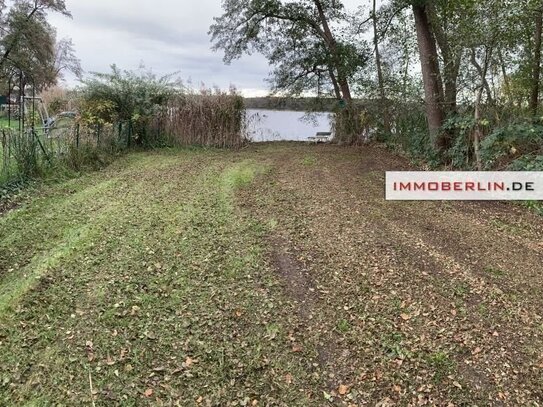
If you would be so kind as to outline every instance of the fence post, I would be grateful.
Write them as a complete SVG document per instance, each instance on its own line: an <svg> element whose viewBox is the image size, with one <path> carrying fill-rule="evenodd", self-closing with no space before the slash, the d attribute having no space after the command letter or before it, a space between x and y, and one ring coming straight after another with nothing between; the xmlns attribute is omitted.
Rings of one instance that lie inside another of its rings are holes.
<svg viewBox="0 0 543 407"><path fill-rule="evenodd" d="M76 125L76 148L79 149L80 141L80 125L78 122Z"/></svg>

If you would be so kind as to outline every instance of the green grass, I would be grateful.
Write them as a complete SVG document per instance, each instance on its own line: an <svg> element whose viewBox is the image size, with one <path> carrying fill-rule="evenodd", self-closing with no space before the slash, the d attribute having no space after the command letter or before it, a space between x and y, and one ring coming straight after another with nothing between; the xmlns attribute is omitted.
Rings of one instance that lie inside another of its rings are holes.
<svg viewBox="0 0 543 407"><path fill-rule="evenodd" d="M41 195L23 208L0 217L0 405L86 405L94 401L96 405L193 404L197 398L216 405L228 400L244 403L258 398L261 405L273 404L280 400L303 406L307 395L282 380L285 374L292 374L301 383L313 380L304 370L300 358L293 358L286 338L288 319L278 313L283 300L273 293L280 289L272 273L267 273L261 243L265 227L237 214L235 202L237 191L249 187L254 178L266 171L266 167L251 161L232 162L222 159L221 152L192 151L134 154L120 160L105 171L45 188Z"/></svg>
<svg viewBox="0 0 543 407"><path fill-rule="evenodd" d="M317 164L317 160L316 157L309 155L307 155L303 158L302 163L305 166L313 166Z"/></svg>
<svg viewBox="0 0 543 407"><path fill-rule="evenodd" d="M5 128L7 128L18 129L19 123L18 119L12 117L10 122L7 117L0 117L0 129Z"/></svg>
<svg viewBox="0 0 543 407"><path fill-rule="evenodd" d="M506 274L505 273L503 270L493 267L488 266L483 270L490 275L497 277L502 277Z"/></svg>
<svg viewBox="0 0 543 407"><path fill-rule="evenodd" d="M434 378L433 376L434 383L439 384L454 370L455 364L451 359L447 353L441 351L437 351L427 356L426 360L429 366L433 369L434 373Z"/></svg>

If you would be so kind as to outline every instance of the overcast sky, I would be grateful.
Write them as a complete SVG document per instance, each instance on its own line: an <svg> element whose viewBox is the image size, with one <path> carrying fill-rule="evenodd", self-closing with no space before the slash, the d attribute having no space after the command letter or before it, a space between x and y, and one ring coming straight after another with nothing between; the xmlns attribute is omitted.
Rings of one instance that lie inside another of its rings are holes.
<svg viewBox="0 0 543 407"><path fill-rule="evenodd" d="M190 79L196 88L202 82L209 86L216 85L225 89L233 84L246 95L259 95L266 94L267 85L264 80L268 75L270 69L265 59L259 55L246 56L228 66L222 62L222 52L211 52L208 30L213 21L213 17L222 14L221 0L94 0L90 1L76 0L66 0L68 8L73 15L73 20L57 15L50 15L50 21L57 28L59 38L69 37L73 39L77 53L86 72L104 72L109 70L109 66L114 63L124 69L136 69L142 63L158 74L167 74L179 71L179 76L186 81ZM343 3L351 9L367 2L367 0L347 0Z"/></svg>

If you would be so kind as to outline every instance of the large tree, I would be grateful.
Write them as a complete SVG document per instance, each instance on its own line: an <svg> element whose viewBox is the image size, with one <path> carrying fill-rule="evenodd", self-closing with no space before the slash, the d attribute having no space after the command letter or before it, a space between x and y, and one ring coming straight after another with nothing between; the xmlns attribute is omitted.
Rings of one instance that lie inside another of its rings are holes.
<svg viewBox="0 0 543 407"><path fill-rule="evenodd" d="M2 54L0 58L0 66L3 66L9 59L10 54L17 48L27 29L27 24L31 24L33 20L40 19L45 20L47 11L53 11L61 13L67 16L71 16L67 9L64 0L16 0L7 14L4 0L0 2L0 10L2 13L0 16L3 28L2 33ZM17 19L15 23L10 24L9 21L10 16L14 10L22 13L22 17Z"/></svg>
<svg viewBox="0 0 543 407"><path fill-rule="evenodd" d="M298 94L304 91L314 91L328 84L337 98L341 98L348 102L352 101L351 79L360 66L364 64L367 58L366 50L343 38L339 38L337 26L345 20L344 7L339 0L304 0L292 1L270 0L225 0L223 4L224 14L216 19L210 30L215 50L224 50L227 64L244 53L259 52L266 56L275 69L272 81L276 89Z"/></svg>
<svg viewBox="0 0 543 407"><path fill-rule="evenodd" d="M64 40L56 41L56 30L47 22L47 12L54 11L70 16L63 0L17 0L8 8L4 7L1 9L0 20L2 28L0 38L0 73L5 79L15 71L23 71L26 81L34 83L38 89L54 84L62 71L68 69L76 73L80 72L80 67L73 50L73 45L70 40Z"/></svg>
<svg viewBox="0 0 543 407"><path fill-rule="evenodd" d="M443 105L443 88L439 66L439 61L435 37L431 27L427 2L421 1L415 1L412 6L417 34L422 72L425 94L426 108L428 124L430 133L438 150L443 151L447 149L449 144L448 139L441 130L445 116Z"/></svg>

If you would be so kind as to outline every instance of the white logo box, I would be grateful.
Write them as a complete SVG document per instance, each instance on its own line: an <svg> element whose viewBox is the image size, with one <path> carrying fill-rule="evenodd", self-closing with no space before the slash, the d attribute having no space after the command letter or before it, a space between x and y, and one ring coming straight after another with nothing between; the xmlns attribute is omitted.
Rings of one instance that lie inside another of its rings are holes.
<svg viewBox="0 0 543 407"><path fill-rule="evenodd" d="M543 200L543 172L442 172L415 171L411 172L386 172L386 200L477 200L481 201L504 200Z"/></svg>

